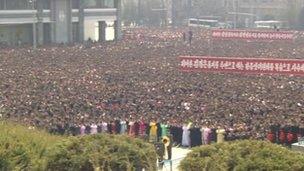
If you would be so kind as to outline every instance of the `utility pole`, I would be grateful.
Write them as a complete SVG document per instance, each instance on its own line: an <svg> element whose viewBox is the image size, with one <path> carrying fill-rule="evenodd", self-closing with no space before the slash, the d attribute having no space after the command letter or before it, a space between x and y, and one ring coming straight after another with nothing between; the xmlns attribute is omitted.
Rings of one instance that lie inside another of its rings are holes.
<svg viewBox="0 0 304 171"><path fill-rule="evenodd" d="M78 34L79 42L83 43L85 41L84 38L84 18L85 20L84 15L84 10L86 5L84 0L79 0L79 15L78 30L79 36Z"/></svg>
<svg viewBox="0 0 304 171"><path fill-rule="evenodd" d="M239 1L237 0L233 0L233 8L235 12L234 17L234 29L238 28L237 27L238 18L239 8Z"/></svg>
<svg viewBox="0 0 304 171"><path fill-rule="evenodd" d="M141 8L142 4L141 0L138 0L138 2L137 7L138 5L137 10L138 15L137 18L137 24L139 25L143 24L141 22L142 18L140 17L142 17L141 12Z"/></svg>
<svg viewBox="0 0 304 171"><path fill-rule="evenodd" d="M165 0L161 0L161 10L162 8L161 17L161 26L167 26L167 17L166 13L167 13L165 2Z"/></svg>
<svg viewBox="0 0 304 171"><path fill-rule="evenodd" d="M238 27L239 15L239 0L236 0L236 27Z"/></svg>
<svg viewBox="0 0 304 171"><path fill-rule="evenodd" d="M36 49L37 47L37 35L36 31L37 33L36 27L36 23L37 17L36 13L37 14L35 10L35 4L36 0L29 0L30 4L31 2L32 11L34 12L33 15L33 31L32 29L33 37L33 48Z"/></svg>
<svg viewBox="0 0 304 171"><path fill-rule="evenodd" d="M189 20L191 16L192 6L192 0L187 0L187 18L185 19Z"/></svg>

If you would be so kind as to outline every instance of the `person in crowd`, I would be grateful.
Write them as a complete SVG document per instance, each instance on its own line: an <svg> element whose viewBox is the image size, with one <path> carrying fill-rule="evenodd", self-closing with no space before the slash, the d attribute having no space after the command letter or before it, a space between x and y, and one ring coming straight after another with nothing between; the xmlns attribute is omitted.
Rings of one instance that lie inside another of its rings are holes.
<svg viewBox="0 0 304 171"><path fill-rule="evenodd" d="M193 147L199 146L203 144L202 141L202 133L199 127L199 126L196 125L194 126L189 129L190 133L190 146Z"/></svg>
<svg viewBox="0 0 304 171"><path fill-rule="evenodd" d="M146 136L146 132L147 126L144 120L141 119L141 121L139 121L139 133L140 137L144 137L143 138Z"/></svg>
<svg viewBox="0 0 304 171"><path fill-rule="evenodd" d="M103 121L102 120L101 127L102 133L107 133L108 131L108 126L107 122Z"/></svg>
<svg viewBox="0 0 304 171"><path fill-rule="evenodd" d="M186 32L183 32L183 42L186 42L187 38L186 40L187 36L186 38Z"/></svg>
<svg viewBox="0 0 304 171"><path fill-rule="evenodd" d="M129 121L129 128L128 135L132 137L136 136L135 135L135 122L133 121Z"/></svg>
<svg viewBox="0 0 304 171"><path fill-rule="evenodd" d="M192 43L193 35L193 31L191 30L189 30L188 35L189 44L191 45Z"/></svg>
<svg viewBox="0 0 304 171"><path fill-rule="evenodd" d="M217 137L217 143L221 143L224 142L226 132L225 129L224 129L220 127L218 127L217 131L216 129Z"/></svg>
<svg viewBox="0 0 304 171"><path fill-rule="evenodd" d="M185 147L190 147L191 143L190 145L190 131L189 129L191 128L191 124L190 123L188 124L184 124L182 128L183 129L182 140L182 146Z"/></svg>
<svg viewBox="0 0 304 171"><path fill-rule="evenodd" d="M285 143L286 145L286 133L284 129L282 127L279 132L279 143L284 145Z"/></svg>
<svg viewBox="0 0 304 171"><path fill-rule="evenodd" d="M91 123L90 134L97 134L98 133L97 129L98 127L94 122L92 125Z"/></svg>
<svg viewBox="0 0 304 171"><path fill-rule="evenodd" d="M86 128L85 125L81 124L83 125L80 125L80 135L85 135L87 133L85 132Z"/></svg>
<svg viewBox="0 0 304 171"><path fill-rule="evenodd" d="M121 127L120 128L120 134L125 134L127 130L127 122L125 120L121 120L120 123Z"/></svg>
<svg viewBox="0 0 304 171"><path fill-rule="evenodd" d="M270 131L269 131L267 135L267 140L270 142L275 143L276 139L275 141L275 136L274 132Z"/></svg>
<svg viewBox="0 0 304 171"><path fill-rule="evenodd" d="M155 124L158 124L154 121L151 121L150 124L150 131L149 138L149 142L157 142L157 125Z"/></svg>
<svg viewBox="0 0 304 171"><path fill-rule="evenodd" d="M161 127L160 125L162 132L161 133L161 137L169 136L168 135L168 130L169 126L166 124L161 124Z"/></svg>

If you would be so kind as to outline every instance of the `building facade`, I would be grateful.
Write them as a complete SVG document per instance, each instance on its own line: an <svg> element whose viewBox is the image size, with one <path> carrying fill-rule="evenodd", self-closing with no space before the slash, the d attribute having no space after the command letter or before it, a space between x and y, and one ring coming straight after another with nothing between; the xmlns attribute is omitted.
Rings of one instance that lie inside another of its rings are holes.
<svg viewBox="0 0 304 171"><path fill-rule="evenodd" d="M50 43L63 43L82 42L87 40L104 41L106 40L106 33L107 27L112 27L113 29L115 39L119 39L121 35L121 0L0 0L0 44L16 45L26 43L40 45Z"/></svg>
<svg viewBox="0 0 304 171"><path fill-rule="evenodd" d="M225 0L225 6L226 10L230 16L230 18L234 17L234 21L236 19L238 23L242 27L252 27L253 22L259 20L278 20L290 22L289 20L293 18L296 20L298 14L303 6L303 0Z"/></svg>
<svg viewBox="0 0 304 171"><path fill-rule="evenodd" d="M221 22L227 22L235 27L254 27L254 22L260 20L274 20L285 21L290 25L296 25L300 12L302 9L304 4L304 0L190 0L192 4L190 12L192 17L197 18L203 18L203 16L209 16L218 17ZM184 11L188 8L184 7L182 8ZM183 1L181 0L174 0L177 1Z"/></svg>

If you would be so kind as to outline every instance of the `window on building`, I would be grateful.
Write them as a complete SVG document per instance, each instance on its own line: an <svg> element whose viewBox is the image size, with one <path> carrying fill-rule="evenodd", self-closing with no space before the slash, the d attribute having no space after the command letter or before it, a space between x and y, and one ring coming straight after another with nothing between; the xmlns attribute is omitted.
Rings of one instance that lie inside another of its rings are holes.
<svg viewBox="0 0 304 171"><path fill-rule="evenodd" d="M114 0L103 0L105 1L104 6L104 7L109 8L114 8Z"/></svg>
<svg viewBox="0 0 304 171"><path fill-rule="evenodd" d="M0 0L0 10L4 10L5 8L5 0Z"/></svg>
<svg viewBox="0 0 304 171"><path fill-rule="evenodd" d="M75 9L79 9L79 0L72 0L72 8Z"/></svg>
<svg viewBox="0 0 304 171"><path fill-rule="evenodd" d="M43 0L43 9L50 9L50 1L52 0Z"/></svg>
<svg viewBox="0 0 304 171"><path fill-rule="evenodd" d="M31 9L32 7L32 2L31 4L30 0L5 0L6 2L6 9L10 10L21 9Z"/></svg>
<svg viewBox="0 0 304 171"><path fill-rule="evenodd" d="M86 2L86 7L91 8L97 7L97 2L96 1L98 0L88 0L84 1Z"/></svg>

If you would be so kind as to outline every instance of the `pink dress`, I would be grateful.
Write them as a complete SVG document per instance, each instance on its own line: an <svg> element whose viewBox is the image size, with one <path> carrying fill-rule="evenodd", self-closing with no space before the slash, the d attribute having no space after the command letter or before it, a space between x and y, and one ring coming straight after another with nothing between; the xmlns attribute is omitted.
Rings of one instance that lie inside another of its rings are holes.
<svg viewBox="0 0 304 171"><path fill-rule="evenodd" d="M206 145L210 143L210 136L209 136L211 132L211 129L209 128L205 128L203 132L204 144L206 144Z"/></svg>
<svg viewBox="0 0 304 171"><path fill-rule="evenodd" d="M139 134L142 136L146 135L146 126L144 122L142 121L141 120L139 130Z"/></svg>

